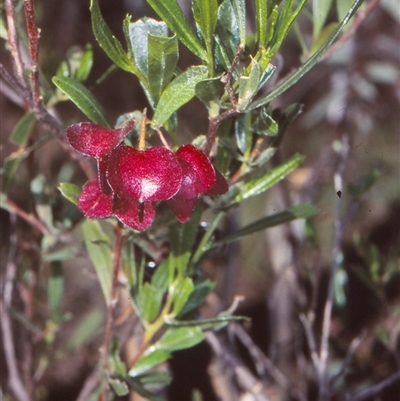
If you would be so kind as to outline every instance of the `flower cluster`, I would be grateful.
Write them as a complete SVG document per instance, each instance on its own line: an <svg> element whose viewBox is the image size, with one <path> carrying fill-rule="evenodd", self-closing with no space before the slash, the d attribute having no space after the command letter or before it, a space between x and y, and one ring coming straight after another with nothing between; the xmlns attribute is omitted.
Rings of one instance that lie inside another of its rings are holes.
<svg viewBox="0 0 400 401"><path fill-rule="evenodd" d="M225 179L214 167L207 156L198 148L190 144L181 146L175 153L164 147L157 147L138 149L121 143L134 127L134 120L129 120L118 129L113 130L90 122L84 122L67 127L67 139L72 147L83 154L96 158L98 167L98 177L84 186L78 200L78 207L88 218L102 218L114 216L127 226L140 231L145 229L153 223L156 211L156 202L167 201L170 208L180 222L186 222L190 217L201 195L216 196L225 193L229 188Z"/></svg>

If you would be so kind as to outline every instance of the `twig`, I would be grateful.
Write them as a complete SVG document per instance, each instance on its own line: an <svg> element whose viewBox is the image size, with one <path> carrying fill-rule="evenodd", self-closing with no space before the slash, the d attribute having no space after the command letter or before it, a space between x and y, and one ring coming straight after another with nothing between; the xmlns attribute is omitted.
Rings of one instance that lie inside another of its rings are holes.
<svg viewBox="0 0 400 401"><path fill-rule="evenodd" d="M309 348L312 362L316 371L318 371L319 361L318 353L317 348L316 342L314 334L312 330L312 323L313 319L311 319L303 314L300 315L300 320L303 325L307 341L307 344Z"/></svg>
<svg viewBox="0 0 400 401"><path fill-rule="evenodd" d="M368 332L364 331L360 334L360 335L353 339L348 350L344 361L341 366L340 370L330 379L329 383L330 387L333 387L337 380L341 379L340 378L345 372L353 358L354 354L362 342L365 338Z"/></svg>
<svg viewBox="0 0 400 401"><path fill-rule="evenodd" d="M30 49L31 67L31 74L30 78L31 84L30 90L23 76L23 66L19 49L19 42L15 28L15 9L12 0L6 0L7 14L8 33L11 51L11 56L16 78L12 77L7 71L4 66L0 63L0 74L22 99L26 107L33 111L38 122L40 122L43 128L51 132L53 136L57 139L63 148L72 159L78 162L88 178L89 179L94 179L96 174L91 164L84 158L72 149L66 141L65 131L59 120L53 116L49 110L44 107L40 94L38 68L38 48L39 30L36 25L33 4L33 0L24 0L24 5Z"/></svg>
<svg viewBox="0 0 400 401"><path fill-rule="evenodd" d="M321 60L325 60L331 56L333 52L335 52L338 47L343 45L343 43L349 39L355 32L362 23L380 2L380 0L371 0L371 1L362 13L360 11L352 24L346 32L326 51Z"/></svg>
<svg viewBox="0 0 400 401"><path fill-rule="evenodd" d="M226 75L221 78L221 81L224 85L229 97L232 107L231 109L227 110L221 114L217 116L210 118L208 130L206 138L206 143L205 152L207 155L210 153L211 149L216 137L217 130L220 124L225 120L234 116L238 114L236 109L237 105L237 102L234 91L232 87L231 81L234 69L240 57L244 50L243 46L239 48L236 54Z"/></svg>
<svg viewBox="0 0 400 401"><path fill-rule="evenodd" d="M44 235L48 235L51 236L52 234L51 232L46 225L45 225L33 215L28 213L22 209L13 202L11 200L7 199L4 204L4 206L11 214L12 215L17 215L28 223L33 227L37 229L38 231Z"/></svg>
<svg viewBox="0 0 400 401"><path fill-rule="evenodd" d="M240 340L247 349L253 358L257 369L257 373L261 376L265 375L264 370L274 379L276 383L284 389L289 390L291 386L291 383L278 368L276 368L272 362L253 341L249 334L245 331L241 325L237 324L233 324L230 326L234 332L234 333Z"/></svg>
<svg viewBox="0 0 400 401"><path fill-rule="evenodd" d="M41 111L43 107L39 87L38 60L38 52L39 54L38 44L40 35L40 31L36 24L36 20L34 10L33 0L24 0L23 2L27 27L29 42L29 46L31 63L30 70L31 70L30 79L32 94L34 109L36 115Z"/></svg>
<svg viewBox="0 0 400 401"><path fill-rule="evenodd" d="M117 302L118 290L118 279L121 263L122 251L124 239L122 228L119 224L116 229L116 239L114 249L113 268L113 272L110 304L108 306L107 318L106 322L105 333L102 350L102 364L104 372L108 372L108 357L112 332L113 320L113 313ZM101 398L102 401L106 401L108 398L108 383L103 383L103 390Z"/></svg>
<svg viewBox="0 0 400 401"><path fill-rule="evenodd" d="M5 0L6 12L8 41L12 58L14 73L16 76L21 87L27 88L26 82L24 76L24 66L21 55L20 50L20 42L17 33L15 20L15 12L14 5L12 0Z"/></svg>
<svg viewBox="0 0 400 401"><path fill-rule="evenodd" d="M351 397L346 399L349 401L362 401L369 398L373 397L379 394L385 389L400 380L400 371L398 371L379 383L363 391L357 395L355 396L349 396Z"/></svg>
<svg viewBox="0 0 400 401"><path fill-rule="evenodd" d="M261 382L252 374L250 370L246 367L233 355L232 350L226 350L216 334L212 332L206 332L206 338L208 343L217 357L225 361L235 374L239 385L245 390L251 393L256 401L269 401L269 399L265 393L265 389Z"/></svg>
<svg viewBox="0 0 400 401"><path fill-rule="evenodd" d="M76 400L77 401L86 401L88 400L90 396L97 387L99 383L99 369L97 365L92 372L87 378Z"/></svg>
<svg viewBox="0 0 400 401"><path fill-rule="evenodd" d="M335 213L335 236L333 252L333 258L331 268L327 299L325 303L323 319L321 340L317 373L319 386L319 400L322 401L328 399L327 379L326 374L329 349L329 343L331 320L333 306L334 288L334 279L337 271L343 260L343 255L341 247L343 237L344 229L342 214L342 203L341 198L335 197L336 202ZM334 188L335 193L342 192L343 180L343 175L349 152L349 139L346 133L342 140L341 156L337 170L334 175Z"/></svg>
<svg viewBox="0 0 400 401"><path fill-rule="evenodd" d="M13 340L13 336L9 311L12 304L12 300L13 284L17 268L16 262L17 238L15 231L16 217L14 214L10 214L11 230L9 252L6 270L4 279L3 298L0 298L0 319L3 338L3 346L5 359L8 370L8 384L10 391L14 396L17 401L29 401L29 396L25 389L17 366L15 350L15 345Z"/></svg>

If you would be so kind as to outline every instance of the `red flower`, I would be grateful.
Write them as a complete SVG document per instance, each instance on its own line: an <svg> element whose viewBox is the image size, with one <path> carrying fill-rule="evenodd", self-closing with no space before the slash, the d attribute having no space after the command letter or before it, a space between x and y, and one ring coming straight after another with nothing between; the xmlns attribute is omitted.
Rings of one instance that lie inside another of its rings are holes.
<svg viewBox="0 0 400 401"><path fill-rule="evenodd" d="M182 170L182 183L178 192L168 203L172 211L181 223L186 222L190 217L197 203L199 197L208 192L211 196L223 194L228 190L228 185L224 177L216 170L207 156L199 149L190 144L181 146L176 153L177 158Z"/></svg>
<svg viewBox="0 0 400 401"><path fill-rule="evenodd" d="M168 200L176 194L181 186L182 176L181 168L173 152L163 147L155 147L143 150L136 150L135 148L127 146L120 146L112 152L108 162L107 175L108 182L115 193L121 198L129 198L138 200L140 202L151 202Z"/></svg>
<svg viewBox="0 0 400 401"><path fill-rule="evenodd" d="M118 129L112 130L93 123L85 122L70 126L67 130L68 142L79 152L97 159L98 169L98 178L87 183L83 188L78 200L78 208L89 218L103 218L114 216L127 226L140 231L146 229L153 223L155 216L155 202L166 201L180 222L186 222L190 217L201 195L218 196L228 191L228 185L225 179L214 167L204 152L190 144L181 146L175 154L167 148L159 147L138 150L130 146L120 145L124 139L134 127L134 121L130 120Z"/></svg>

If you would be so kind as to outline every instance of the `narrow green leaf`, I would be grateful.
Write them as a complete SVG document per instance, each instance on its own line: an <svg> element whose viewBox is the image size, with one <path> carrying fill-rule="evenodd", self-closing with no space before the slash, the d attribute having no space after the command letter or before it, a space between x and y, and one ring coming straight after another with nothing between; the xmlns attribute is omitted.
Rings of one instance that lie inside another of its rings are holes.
<svg viewBox="0 0 400 401"><path fill-rule="evenodd" d="M168 350L164 349L157 349L153 346L148 349L132 368L130 370L128 374L131 378L141 375L146 372L170 358L171 354Z"/></svg>
<svg viewBox="0 0 400 401"><path fill-rule="evenodd" d="M339 21L345 18L347 14L351 8L353 3L353 0L337 0L336 3L336 8L338 16Z"/></svg>
<svg viewBox="0 0 400 401"><path fill-rule="evenodd" d="M201 203L195 209L189 221L184 224L176 222L170 226L171 253L169 258L172 265L173 271L170 271L170 278L175 277L175 268L177 271L178 277L183 278L188 270L190 258L192 254L192 249L196 239L202 211Z"/></svg>
<svg viewBox="0 0 400 401"><path fill-rule="evenodd" d="M322 29L317 36L315 36L310 50L309 51L309 55L311 55L318 51L321 47L329 38L334 32L336 29L338 25L338 23L334 22L330 24L329 24Z"/></svg>
<svg viewBox="0 0 400 401"><path fill-rule="evenodd" d="M177 1L175 0L147 0L148 3L165 23L166 23L171 31L175 33L180 41L193 53L203 60L207 60L207 55L205 50L191 28L189 23L186 19Z"/></svg>
<svg viewBox="0 0 400 401"><path fill-rule="evenodd" d="M193 290L180 313L181 317L188 313L198 308L203 301L205 300L208 295L215 287L215 283L207 279L203 280L195 284L194 290Z"/></svg>
<svg viewBox="0 0 400 401"><path fill-rule="evenodd" d="M50 313L51 319L56 323L60 321L62 315L60 308L63 294L64 286L64 280L63 273L62 264L58 262L53 262L51 265L51 273L48 284L47 290L48 298L48 302Z"/></svg>
<svg viewBox="0 0 400 401"><path fill-rule="evenodd" d="M260 194L264 192L268 189L287 176L291 172L301 164L304 159L303 155L296 154L279 166L270 171L266 174L264 174L259 177L254 178L246 182L241 189L240 193L234 198L233 204L242 202L244 200Z"/></svg>
<svg viewBox="0 0 400 401"><path fill-rule="evenodd" d="M176 110L193 98L195 95L195 88L198 83L207 77L207 68L204 66L195 66L190 68L175 78L167 87L163 92L156 108L153 120L156 124L160 126L164 124Z"/></svg>
<svg viewBox="0 0 400 401"><path fill-rule="evenodd" d="M93 264L101 286L107 305L109 305L111 300L112 267L111 250L111 245L108 236L105 234L97 220L86 220L83 224L83 232L85 244L90 258Z"/></svg>
<svg viewBox="0 0 400 401"><path fill-rule="evenodd" d="M85 81L88 77L90 73L91 69L93 65L93 51L92 46L90 43L86 44L83 50L80 55L79 64L76 70L75 77L77 80L81 81Z"/></svg>
<svg viewBox="0 0 400 401"><path fill-rule="evenodd" d="M156 384L164 387L169 385L171 383L172 379L170 372L166 371L152 371L140 376L139 378L140 382L144 385L149 385Z"/></svg>
<svg viewBox="0 0 400 401"><path fill-rule="evenodd" d="M152 322L158 315L162 302L163 292L158 291L158 289L150 284L146 282L140 288L138 296L138 306L141 313L142 318L147 322Z"/></svg>
<svg viewBox="0 0 400 401"><path fill-rule="evenodd" d="M93 95L83 84L78 81L68 77L63 77L55 76L52 80L55 85L70 98L70 99L89 119L95 123L108 127L110 126L107 120L105 111L97 100Z"/></svg>
<svg viewBox="0 0 400 401"><path fill-rule="evenodd" d="M283 212L277 213L260 219L242 228L231 235L225 237L213 243L211 247L216 247L236 241L246 236L262 230L295 220L300 218L304 219L309 218L317 214L318 210L311 204L302 204L290 208Z"/></svg>
<svg viewBox="0 0 400 401"><path fill-rule="evenodd" d="M169 273L168 259L164 259L164 261L156 268L154 273L151 279L151 283L158 291L163 292L168 288L168 271Z"/></svg>
<svg viewBox="0 0 400 401"><path fill-rule="evenodd" d="M76 246L68 246L64 248L53 252L46 252L41 255L43 259L43 261L50 262L64 261L73 258L75 258L79 253L80 252Z"/></svg>
<svg viewBox="0 0 400 401"><path fill-rule="evenodd" d="M188 348L192 347L205 339L205 335L199 327L180 327L176 328L172 327L167 330L163 336L163 337L153 346L158 349L163 349L167 350L171 352Z"/></svg>
<svg viewBox="0 0 400 401"><path fill-rule="evenodd" d="M326 43L298 69L278 85L269 93L264 97L253 102L249 105L248 110L253 110L270 102L278 96L288 90L292 86L299 81L301 77L302 77L314 67L324 54L330 47L342 31L345 25L347 24L364 0L356 0L346 16Z"/></svg>
<svg viewBox="0 0 400 401"><path fill-rule="evenodd" d="M268 42L267 41L267 30L268 24L267 20L268 16L268 1L262 0L255 0L256 16L255 14L256 22L256 30L257 40L259 48L266 47Z"/></svg>
<svg viewBox="0 0 400 401"><path fill-rule="evenodd" d="M178 278L170 287L170 295L173 299L173 313L176 317L182 311L189 297L194 290L194 286L192 280L188 277L184 278Z"/></svg>
<svg viewBox="0 0 400 401"><path fill-rule="evenodd" d="M246 10L245 1L243 0L231 0L238 25L239 31L240 43L240 47L244 47L246 42Z"/></svg>
<svg viewBox="0 0 400 401"><path fill-rule="evenodd" d="M108 382L117 396L121 397L126 395L129 394L129 389L126 383L118 379L112 378L110 378L109 377Z"/></svg>
<svg viewBox="0 0 400 401"><path fill-rule="evenodd" d="M226 326L231 322L237 321L250 320L243 316L222 315L222 314L214 318L198 320L174 320L168 321L168 325L172 327L201 327L201 329L205 331L210 330L216 331L221 329Z"/></svg>
<svg viewBox="0 0 400 401"><path fill-rule="evenodd" d="M79 204L78 203L78 198L80 194L81 190L81 188L77 185L65 182L59 184L58 188L62 195L72 203L75 205Z"/></svg>
<svg viewBox="0 0 400 401"><path fill-rule="evenodd" d="M173 76L178 59L178 42L175 35L171 38L156 36L150 34L148 38L148 73L149 91L155 104L157 104L160 98L162 92L170 82Z"/></svg>
<svg viewBox="0 0 400 401"><path fill-rule="evenodd" d="M332 6L333 0L313 0L312 5L313 28L313 34L314 40L318 36L325 24L330 10ZM347 12L350 7L347 9ZM341 19L343 18L338 18Z"/></svg>
<svg viewBox="0 0 400 401"><path fill-rule="evenodd" d="M193 0L192 4L192 8L195 21L200 29L202 35L208 51L212 52L213 34L216 26L218 14L218 5L217 0Z"/></svg>
<svg viewBox="0 0 400 401"><path fill-rule="evenodd" d="M68 350L74 350L80 347L93 340L93 337L103 324L104 318L104 312L101 308L93 309L84 316L74 330L69 338L66 346Z"/></svg>
<svg viewBox="0 0 400 401"><path fill-rule="evenodd" d="M207 79L200 82L196 85L195 90L196 97L198 97L201 101L207 105L213 101L218 101L222 95L224 90L224 87L221 81L221 76L218 77Z"/></svg>
<svg viewBox="0 0 400 401"><path fill-rule="evenodd" d="M224 0L218 9L218 20L215 35L217 46L217 55L219 61L227 71L230 67L232 61L238 50L240 42L240 35L238 22L235 13L234 9L230 0Z"/></svg>
<svg viewBox="0 0 400 401"><path fill-rule="evenodd" d="M15 126L12 131L10 137L10 142L11 142L21 147L25 147L27 143L30 134L36 121L34 113L29 111L23 116Z"/></svg>
<svg viewBox="0 0 400 401"><path fill-rule="evenodd" d="M131 72L137 75L137 68L126 52L124 50L120 42L112 33L105 22L101 14L100 9L98 4L98 0L91 0L90 9L91 12L92 28L94 35L98 43L112 61L122 69L126 71Z"/></svg>
<svg viewBox="0 0 400 401"><path fill-rule="evenodd" d="M256 93L258 89L261 75L261 70L259 64L253 59L251 62L249 76L241 76L239 80L238 104L237 107L238 111L243 112L246 108Z"/></svg>
<svg viewBox="0 0 400 401"><path fill-rule="evenodd" d="M133 23L129 23L127 29L128 29L130 45L133 53L133 58L135 63L141 74L142 78L139 77L144 84L148 87L148 62L149 52L148 43L149 35L150 35L168 38L168 27L164 22L145 17Z"/></svg>

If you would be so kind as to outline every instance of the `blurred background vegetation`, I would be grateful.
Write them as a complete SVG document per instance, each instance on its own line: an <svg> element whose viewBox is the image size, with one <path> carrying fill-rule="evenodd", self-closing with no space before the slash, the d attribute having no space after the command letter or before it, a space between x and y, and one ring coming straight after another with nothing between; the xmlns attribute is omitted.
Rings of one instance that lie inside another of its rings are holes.
<svg viewBox="0 0 400 401"><path fill-rule="evenodd" d="M217 251L205 262L204 272L218 282L215 293L209 297L201 312L203 316L211 316L230 305L235 295L245 296L236 313L250 317L252 321L232 325L223 332L225 349L235 357L236 364L230 364L204 344L191 350L178 352L170 363L175 378L167 392L171 401L200 400L264 400L244 390L233 369L244 365L267 387L269 400L315 400L317 390L313 380L310 351L305 328L311 322L317 337L320 333L335 239L336 205L339 194L335 193L334 174L341 162L342 146L348 146L343 175L344 185L340 198L344 224L343 241L344 260L336 276L329 369L336 391L331 400L344 400L346 391L354 394L392 376L400 369L400 10L397 0L381 0L356 30L290 90L273 102L274 107L284 108L293 103L303 103L303 113L292 124L272 165L298 152L307 156L302 166L267 194L243 203L239 209L232 210L223 230L230 231L253 220L262 213L277 211L299 202L312 202L321 212L307 223L294 223L267 230ZM19 261L14 316L18 360L28 383L36 387L36 400L61 401L75 400L97 362L105 315L105 306L96 277L85 257L80 255L59 267L64 279L59 324L49 323L51 300L48 293L49 266L38 261L36 245L37 231L19 220L17 227ZM93 45L95 65L87 83L113 120L122 113L144 107L146 101L136 78L118 70L100 84L95 81L110 67L110 62L96 44L91 29L88 2L79 0L36 0L35 5L41 31L40 64L49 86L60 62L77 46ZM61 177L70 176L76 184L86 181L54 140L39 148L36 158L19 167L16 180L8 191L8 197L27 212L32 208L31 185L45 188L44 195L51 197L55 213L64 206L56 188ZM313 34L309 18L304 14L275 59L279 76L283 77L307 57L307 46ZM121 22L128 12L138 19L143 16L157 17L145 1L130 0L120 1L103 0L99 2L105 19L116 36L122 37ZM2 90L0 94L1 118L1 162L16 149L7 139L24 112L13 95ZM179 129L189 140L207 131L207 113L195 99L182 109ZM8 211L1 210L1 272L7 262L10 239ZM65 102L56 109L66 124L86 119L71 102ZM400 384L398 380L378 394L365 400L399 400ZM121 338L128 338L133 319L132 315L116 326ZM0 381L3 389L8 377L2 348ZM184 68L195 61L180 47L180 61ZM10 62L2 40L0 54L1 60L8 68ZM181 6L190 16L190 2L181 0ZM345 359L354 345L350 360ZM333 10L330 19L337 18ZM296 33L302 32L302 41Z"/></svg>

